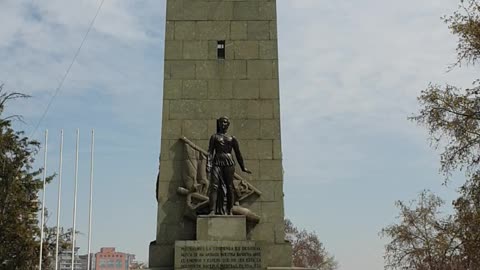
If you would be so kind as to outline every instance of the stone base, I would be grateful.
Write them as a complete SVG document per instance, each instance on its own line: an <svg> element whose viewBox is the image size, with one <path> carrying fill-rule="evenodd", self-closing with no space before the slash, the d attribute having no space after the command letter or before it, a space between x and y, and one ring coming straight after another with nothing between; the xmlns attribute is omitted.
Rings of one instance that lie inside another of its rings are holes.
<svg viewBox="0 0 480 270"><path fill-rule="evenodd" d="M255 241L176 241L175 246L175 270L209 270L213 269L224 270L232 270L243 269L258 270L263 269L267 266L262 265L262 247L257 245Z"/></svg>
<svg viewBox="0 0 480 270"><path fill-rule="evenodd" d="M267 243L262 243L258 245L260 245L263 251L262 256L262 262L265 266L264 270L265 269L272 269L272 267L279 267L283 268L284 267L289 268L287 267L292 267L292 248L290 243L279 244Z"/></svg>
<svg viewBox="0 0 480 270"><path fill-rule="evenodd" d="M197 219L197 226L196 231L197 241L193 240L175 241L175 244L158 244L155 242L150 243L149 265L151 270L209 270L213 269L224 270L237 270L241 269L258 270L277 269L275 270L290 269L300 269L298 268L292 268L292 249L290 243L286 242L282 243L275 243L263 241L257 241L247 240L246 227L246 220L245 216L199 216Z"/></svg>
<svg viewBox="0 0 480 270"><path fill-rule="evenodd" d="M160 270L164 270L173 269L174 261L174 245L159 245L154 241L150 243L149 250L149 265L151 269Z"/></svg>
<svg viewBox="0 0 480 270"><path fill-rule="evenodd" d="M318 268L313 268L297 267L267 267L267 270L318 270Z"/></svg>
<svg viewBox="0 0 480 270"><path fill-rule="evenodd" d="M231 216L217 215L211 216L208 215L204 216L197 216L197 226L196 230L197 234L197 240L205 240L209 241L213 240L218 241L242 241L246 240L246 217L233 215Z"/></svg>
<svg viewBox="0 0 480 270"><path fill-rule="evenodd" d="M198 242L195 244L190 244L190 246L208 246L212 247L219 246L235 246L242 248L242 246L254 246L260 248L261 256L261 269L299 269L297 268L291 268L292 262L291 254L292 254L291 246L289 243L281 244L277 244L251 241L177 241L175 245L158 245L154 242L150 243L149 265L151 270L166 270L183 269L181 268L175 268L175 261L178 256L182 257L180 252L179 256L175 250L181 247L183 242L183 246L187 246L187 242L193 243L194 242ZM231 270L233 269L225 268Z"/></svg>

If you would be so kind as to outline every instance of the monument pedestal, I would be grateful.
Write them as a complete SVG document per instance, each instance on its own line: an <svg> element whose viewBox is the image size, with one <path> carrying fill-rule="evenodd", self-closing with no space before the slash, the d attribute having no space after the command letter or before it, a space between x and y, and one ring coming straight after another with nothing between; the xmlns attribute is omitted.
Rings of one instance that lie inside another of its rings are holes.
<svg viewBox="0 0 480 270"><path fill-rule="evenodd" d="M198 216L196 227L196 240L176 240L174 246L168 245L163 246L152 243L150 247L150 266L156 266L149 269L156 270L209 270L213 269L220 270L234 270L297 269L302 268L290 268L291 264L291 245L287 242L281 244L249 240L247 236L246 217L238 215L232 216ZM165 258L167 257L174 259L170 264Z"/></svg>
<svg viewBox="0 0 480 270"><path fill-rule="evenodd" d="M205 270L210 269L227 270L247 269L256 270L265 269L262 265L262 248L254 241L216 241L199 240L195 241L176 241L175 246L175 270L188 270L186 269Z"/></svg>
<svg viewBox="0 0 480 270"><path fill-rule="evenodd" d="M197 219L197 241L176 241L174 253L174 270L194 269L199 270L210 269L229 270L246 269L259 270L266 267L262 265L262 247L254 241L247 240L246 227L246 216L199 216Z"/></svg>
<svg viewBox="0 0 480 270"><path fill-rule="evenodd" d="M291 262L291 246L289 243L277 244L260 241L247 240L246 217L238 215L233 216L198 216L196 227L196 240L175 241L174 246L168 245L163 246L152 243L150 247L150 266L155 265L151 270L209 270L213 269L220 270L235 270L294 269L298 268L290 268ZM173 262L169 264L165 257L173 258ZM160 264L167 261L167 264Z"/></svg>

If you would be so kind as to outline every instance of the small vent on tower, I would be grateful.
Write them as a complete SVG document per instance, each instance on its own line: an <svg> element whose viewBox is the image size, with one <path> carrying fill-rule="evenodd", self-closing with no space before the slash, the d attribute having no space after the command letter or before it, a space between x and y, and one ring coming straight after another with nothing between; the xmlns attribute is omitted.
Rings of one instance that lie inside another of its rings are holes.
<svg viewBox="0 0 480 270"><path fill-rule="evenodd" d="M221 60L225 59L225 40L219 40L221 41L217 41L217 58L219 59L223 59Z"/></svg>

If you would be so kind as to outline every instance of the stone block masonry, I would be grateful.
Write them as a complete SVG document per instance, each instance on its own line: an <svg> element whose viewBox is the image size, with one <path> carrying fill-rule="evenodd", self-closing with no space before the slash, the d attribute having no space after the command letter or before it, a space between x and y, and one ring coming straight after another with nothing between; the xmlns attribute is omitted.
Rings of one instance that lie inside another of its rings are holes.
<svg viewBox="0 0 480 270"><path fill-rule="evenodd" d="M228 115L232 123L228 131L238 139L247 167L254 172L245 176L237 166L236 172L262 191L262 196L248 200L248 207L262 217L260 223L248 229L246 238L262 245L262 266L289 267L290 245L284 241L283 173L281 147L276 4L276 0L167 0L162 123L158 202L157 235L150 248L150 266L155 267L173 267L175 242L196 240L196 223L183 217L185 205L184 199L176 194L176 188L182 185L183 144L177 140L184 135L200 147L207 149L208 139L216 130L215 126L217 117ZM225 41L225 59L218 59L217 46L219 41ZM277 256L271 252L283 252Z"/></svg>

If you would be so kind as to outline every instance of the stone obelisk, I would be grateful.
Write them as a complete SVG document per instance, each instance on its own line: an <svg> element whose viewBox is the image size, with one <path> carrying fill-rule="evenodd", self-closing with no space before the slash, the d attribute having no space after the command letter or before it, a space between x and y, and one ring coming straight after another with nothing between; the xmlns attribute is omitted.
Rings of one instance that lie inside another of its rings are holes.
<svg viewBox="0 0 480 270"><path fill-rule="evenodd" d="M179 241L197 240L197 221L185 217L186 200L176 191L184 184L185 144L179 138L186 138L203 149L207 149L210 136L216 129L216 118L227 115L231 121L229 132L239 140L246 166L254 173L250 175L242 173L238 165L236 172L261 192L261 196L251 196L242 201L242 205L258 215L260 222L247 228L246 240L258 243L262 250L262 268L291 266L291 245L285 241L284 221L283 179L280 127L276 0L167 0L165 44L165 58L160 165L157 188L158 212L156 238L150 245L149 264L151 269L173 269L175 265L175 243Z"/></svg>

